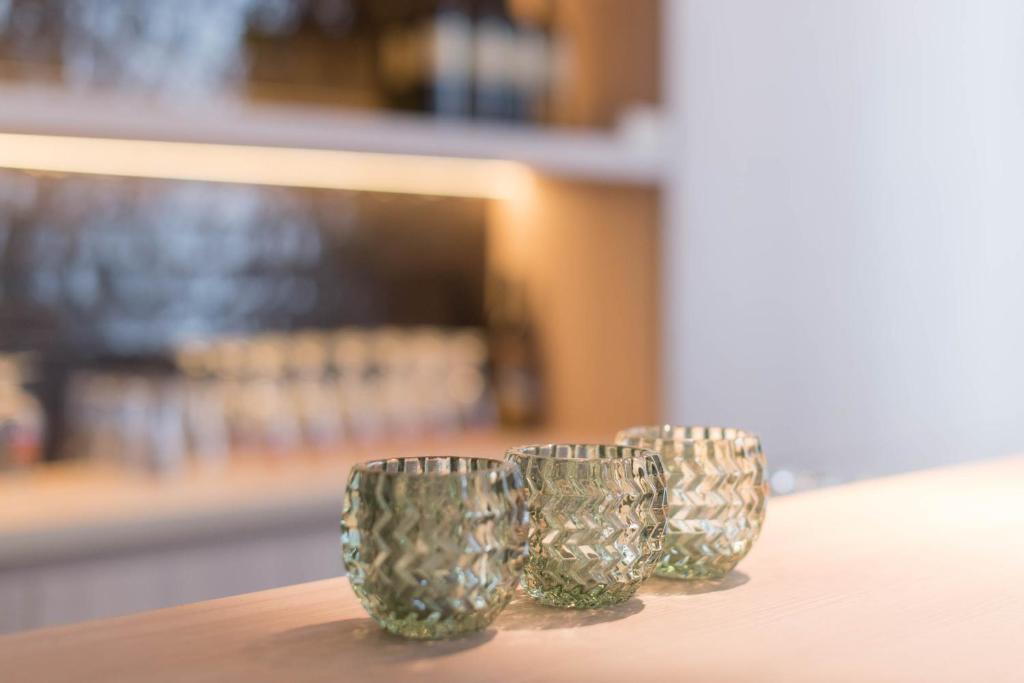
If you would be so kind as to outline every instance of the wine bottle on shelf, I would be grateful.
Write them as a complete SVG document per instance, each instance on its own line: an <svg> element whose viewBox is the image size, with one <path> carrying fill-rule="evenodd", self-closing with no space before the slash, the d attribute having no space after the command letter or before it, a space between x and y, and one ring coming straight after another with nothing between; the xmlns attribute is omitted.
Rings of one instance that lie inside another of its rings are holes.
<svg viewBox="0 0 1024 683"><path fill-rule="evenodd" d="M501 424L507 427L528 427L540 424L543 414L543 404L540 354L523 283L496 277L491 283L489 294L488 322L495 393Z"/></svg>
<svg viewBox="0 0 1024 683"><path fill-rule="evenodd" d="M514 67L515 101L519 108L518 118L535 122L549 121L551 106L550 99L554 78L555 34L553 30L553 8L548 0L536 0L528 3L513 3L511 7L516 24L515 56L513 62Z"/></svg>
<svg viewBox="0 0 1024 683"><path fill-rule="evenodd" d="M474 25L466 3L458 0L440 0L430 16L429 25L426 30L429 67L428 102L429 110L438 115L448 117L466 117L472 114L474 36Z"/></svg>
<svg viewBox="0 0 1024 683"><path fill-rule="evenodd" d="M418 111L425 110L426 76L426 34L423 8L420 4L407 5L400 3L395 6L388 5L382 15L377 44L378 78L386 106L396 109Z"/></svg>
<svg viewBox="0 0 1024 683"><path fill-rule="evenodd" d="M517 37L516 31L503 0L483 0L479 6L474 37L473 54L474 94L474 115L481 118L508 119L520 118L522 107L517 101L515 56Z"/></svg>

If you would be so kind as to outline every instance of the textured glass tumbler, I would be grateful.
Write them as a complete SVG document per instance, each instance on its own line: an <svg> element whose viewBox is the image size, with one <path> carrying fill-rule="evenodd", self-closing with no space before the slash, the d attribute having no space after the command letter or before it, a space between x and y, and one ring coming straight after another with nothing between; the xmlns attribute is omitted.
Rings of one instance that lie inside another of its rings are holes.
<svg viewBox="0 0 1024 683"><path fill-rule="evenodd" d="M636 427L620 431L615 439L619 444L653 449L661 453L668 478L668 518L665 541L665 554L656 572L659 576L684 579L713 579L725 577L748 552L760 533L764 521L767 491L765 460L758 437L738 429L665 425Z"/></svg>
<svg viewBox="0 0 1024 683"><path fill-rule="evenodd" d="M529 489L530 518L529 553L522 582L526 593L543 604L562 607L591 608L622 602L634 594L640 582L650 576L661 557L666 513L666 480L660 456L655 451L608 445L553 444L521 447L508 451L506 458L520 466Z"/></svg>
<svg viewBox="0 0 1024 683"><path fill-rule="evenodd" d="M425 457L381 460L358 465L351 472L346 491L341 528L343 558L353 590L369 614L385 629L401 636L425 639L442 638L486 627L510 601L521 575L527 548L528 517L527 494L520 471L513 463L481 458Z"/></svg>

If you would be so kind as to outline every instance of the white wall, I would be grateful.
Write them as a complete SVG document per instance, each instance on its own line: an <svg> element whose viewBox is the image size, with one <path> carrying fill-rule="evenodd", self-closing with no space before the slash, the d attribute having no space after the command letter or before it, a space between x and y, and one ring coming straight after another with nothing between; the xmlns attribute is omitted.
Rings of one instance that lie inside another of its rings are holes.
<svg viewBox="0 0 1024 683"><path fill-rule="evenodd" d="M677 123L675 186L666 198L665 293L666 419L733 424L762 432L771 464L857 477L1024 450L1024 3L1017 0L668 0L666 89Z"/></svg>

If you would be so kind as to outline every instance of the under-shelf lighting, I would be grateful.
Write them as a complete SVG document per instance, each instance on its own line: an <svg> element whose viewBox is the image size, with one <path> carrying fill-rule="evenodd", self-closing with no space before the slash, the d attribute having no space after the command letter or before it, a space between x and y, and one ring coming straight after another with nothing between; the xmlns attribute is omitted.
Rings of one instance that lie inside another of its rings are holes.
<svg viewBox="0 0 1024 683"><path fill-rule="evenodd" d="M0 133L0 168L39 171L330 189L403 193L495 199L510 199L521 195L530 185L530 173L527 167L512 161L292 148Z"/></svg>

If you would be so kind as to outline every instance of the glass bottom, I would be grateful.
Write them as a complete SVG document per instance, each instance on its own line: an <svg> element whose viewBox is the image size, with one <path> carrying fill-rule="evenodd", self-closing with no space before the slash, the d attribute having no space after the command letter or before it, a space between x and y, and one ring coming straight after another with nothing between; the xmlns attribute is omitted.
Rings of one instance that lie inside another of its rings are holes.
<svg viewBox="0 0 1024 683"><path fill-rule="evenodd" d="M731 570L731 568L721 569L714 567L699 566L681 568L672 566L670 567L660 568L655 571L655 575L659 577L678 580L715 580L724 578Z"/></svg>
<svg viewBox="0 0 1024 683"><path fill-rule="evenodd" d="M524 592L539 603L553 607L580 609L591 609L605 607L626 601L636 593L639 584L621 585L602 585L595 587L570 587L562 585L551 587L541 586L528 581L524 583Z"/></svg>
<svg viewBox="0 0 1024 683"><path fill-rule="evenodd" d="M375 618L376 622L387 631L395 635L410 639L425 640L437 640L457 637L484 629L493 621L494 617L471 617L457 621L451 620L431 623L417 619L401 620L397 619Z"/></svg>
<svg viewBox="0 0 1024 683"><path fill-rule="evenodd" d="M353 584L353 590L370 617L386 631L401 637L420 640L433 640L451 638L483 629L489 626L512 598L513 590L504 589L487 605L475 611L458 612L423 609L411 609L407 599L368 594L361 585Z"/></svg>
<svg viewBox="0 0 1024 683"><path fill-rule="evenodd" d="M722 579L736 567L742 557L713 557L703 556L692 561L682 560L676 558L666 557L654 572L657 577L681 580L713 580Z"/></svg>

